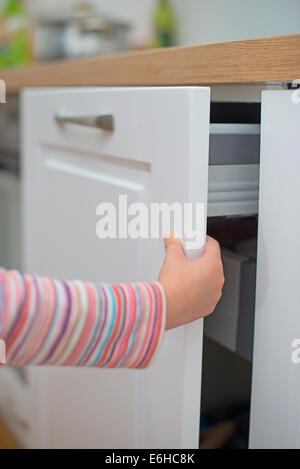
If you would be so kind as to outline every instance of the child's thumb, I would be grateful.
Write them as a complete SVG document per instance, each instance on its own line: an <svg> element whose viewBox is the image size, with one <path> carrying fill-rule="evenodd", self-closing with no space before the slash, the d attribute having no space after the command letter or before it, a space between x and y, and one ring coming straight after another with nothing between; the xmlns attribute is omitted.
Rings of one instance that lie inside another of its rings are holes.
<svg viewBox="0 0 300 469"><path fill-rule="evenodd" d="M184 258L186 257L181 243L179 239L175 236L173 232L172 233L171 231L170 236L165 235L164 238L165 247L166 251L166 256L175 256L180 258Z"/></svg>

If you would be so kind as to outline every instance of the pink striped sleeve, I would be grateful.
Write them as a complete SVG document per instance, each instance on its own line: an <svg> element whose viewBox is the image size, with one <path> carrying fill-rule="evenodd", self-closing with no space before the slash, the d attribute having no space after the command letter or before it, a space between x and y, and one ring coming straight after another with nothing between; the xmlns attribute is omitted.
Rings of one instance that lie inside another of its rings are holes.
<svg viewBox="0 0 300 469"><path fill-rule="evenodd" d="M48 278L21 274L17 272L0 269L0 339L6 343L6 363L13 366L38 365L77 366L89 366L111 368L145 368L151 364L159 349L164 335L166 316L166 303L164 290L158 282L127 284L100 284L75 281L68 282Z"/></svg>

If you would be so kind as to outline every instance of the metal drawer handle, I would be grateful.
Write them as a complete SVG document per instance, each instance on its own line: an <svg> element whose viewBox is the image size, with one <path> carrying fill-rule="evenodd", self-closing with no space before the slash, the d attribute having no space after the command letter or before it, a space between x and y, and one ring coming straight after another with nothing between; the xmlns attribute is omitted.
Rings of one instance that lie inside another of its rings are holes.
<svg viewBox="0 0 300 469"><path fill-rule="evenodd" d="M56 122L60 124L74 124L84 126L101 129L106 131L113 132L114 130L114 119L112 115L85 116L70 116L57 113L55 117Z"/></svg>

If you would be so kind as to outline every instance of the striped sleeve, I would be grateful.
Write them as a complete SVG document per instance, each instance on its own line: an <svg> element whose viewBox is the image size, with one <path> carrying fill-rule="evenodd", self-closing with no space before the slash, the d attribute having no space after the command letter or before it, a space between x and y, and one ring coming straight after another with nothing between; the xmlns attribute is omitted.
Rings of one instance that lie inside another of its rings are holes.
<svg viewBox="0 0 300 469"><path fill-rule="evenodd" d="M112 368L145 368L151 364L158 351L164 335L166 316L166 303L164 291L158 282L147 283L119 284L86 283L79 281L65 281L28 275L21 275L18 271L0 270L0 338L6 345L6 364L13 366L37 365L82 366Z"/></svg>

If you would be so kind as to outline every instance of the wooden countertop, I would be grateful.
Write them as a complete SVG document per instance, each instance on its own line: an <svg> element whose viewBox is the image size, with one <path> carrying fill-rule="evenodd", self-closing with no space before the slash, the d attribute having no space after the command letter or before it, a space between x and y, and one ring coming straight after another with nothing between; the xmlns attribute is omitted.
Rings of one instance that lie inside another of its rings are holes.
<svg viewBox="0 0 300 469"><path fill-rule="evenodd" d="M280 36L210 44L171 48L123 54L118 55L78 60L71 60L0 71L0 78L5 80L8 93L17 93L22 87L35 86L87 86L180 85L203 84L232 84L289 82L300 77L300 34Z"/></svg>

